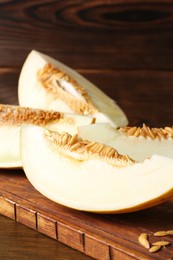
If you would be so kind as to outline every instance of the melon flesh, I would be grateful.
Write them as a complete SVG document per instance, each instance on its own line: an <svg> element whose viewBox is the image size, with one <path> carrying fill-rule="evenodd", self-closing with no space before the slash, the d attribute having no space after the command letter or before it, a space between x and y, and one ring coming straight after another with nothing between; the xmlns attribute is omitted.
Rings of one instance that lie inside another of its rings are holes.
<svg viewBox="0 0 173 260"><path fill-rule="evenodd" d="M154 154L168 157L173 159L173 138L168 138L166 139L162 138L158 138L152 139L148 137L146 138L142 136L137 137L135 136L129 136L118 129L113 128L110 124L106 123L95 124L83 126L79 126L78 129L79 136L83 139L86 139L92 141L99 142L110 146L118 150L119 154L127 155L131 158L137 161L143 162L146 158L150 158Z"/></svg>
<svg viewBox="0 0 173 260"><path fill-rule="evenodd" d="M47 111L36 109L7 105L0 105L0 168L22 168L22 164L20 156L20 133L21 125L26 124L42 125L44 123L46 128L61 132L65 132L68 128L68 132L72 134L77 134L77 127L83 124L90 124L94 122L94 119L88 116L83 116L71 114L63 113L56 113L52 111Z"/></svg>
<svg viewBox="0 0 173 260"><path fill-rule="evenodd" d="M20 74L18 88L18 92L19 104L23 106L46 109L51 109L64 112L72 113L76 113L65 101L65 99L60 98L55 92L48 89L44 87L42 83L38 78L38 71L44 67L45 65L50 64L64 72L78 83L86 93L89 97L93 104L97 110L90 114L96 118L98 122L107 122L111 123L114 127L127 125L128 121L124 113L120 107L110 98L93 84L74 70L54 59L48 56L37 51L33 50L28 56L23 66ZM73 104L76 102L81 101L83 105L87 104L87 100L67 81L66 82L65 78L61 81L62 89L68 94L70 98L74 99ZM84 114L89 114L91 113L86 111Z"/></svg>
<svg viewBox="0 0 173 260"><path fill-rule="evenodd" d="M0 126L0 168L21 168L22 166L21 160L20 157L20 148L19 144L20 136L20 127L18 126Z"/></svg>
<svg viewBox="0 0 173 260"><path fill-rule="evenodd" d="M23 126L21 133L21 156L24 169L26 175L35 188L44 195L53 201L72 208L85 211L103 213L119 213L135 211L156 205L170 198L173 194L173 159L162 156L154 155L149 159L145 159L143 163L132 163L122 167L118 164L112 164L108 161L99 159L95 157L89 159L82 157L77 159L74 152L67 153L53 145L46 137L44 128L36 126Z"/></svg>
<svg viewBox="0 0 173 260"><path fill-rule="evenodd" d="M83 116L74 114L66 113L61 113L63 116L63 118L59 120L54 120L46 124L46 128L60 133L67 132L73 135L77 134L78 130L78 126L79 127L83 125L93 124L95 120L94 118L87 116Z"/></svg>

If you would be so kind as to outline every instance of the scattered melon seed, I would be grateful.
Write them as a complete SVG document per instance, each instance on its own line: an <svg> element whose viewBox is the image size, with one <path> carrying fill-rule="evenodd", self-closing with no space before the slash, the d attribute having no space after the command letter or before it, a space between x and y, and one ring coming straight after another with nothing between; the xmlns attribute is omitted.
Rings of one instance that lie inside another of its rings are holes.
<svg viewBox="0 0 173 260"><path fill-rule="evenodd" d="M160 250L161 246L157 245L152 246L149 250L149 252L154 253Z"/></svg>
<svg viewBox="0 0 173 260"><path fill-rule="evenodd" d="M145 233L141 233L138 239L139 242L144 248L149 249L150 247L149 241L147 239L147 234Z"/></svg>
<svg viewBox="0 0 173 260"><path fill-rule="evenodd" d="M153 242L151 246L151 248L148 240L148 237L146 233L141 233L139 237L138 238L139 243L145 248L150 250L148 251L152 253L158 252L161 248L162 247L169 245L170 245L170 242L168 241L163 241L165 240ZM173 230L169 230L167 231L158 231L154 233L154 236L158 236L158 237L169 235L173 235Z"/></svg>
<svg viewBox="0 0 173 260"><path fill-rule="evenodd" d="M155 245L161 246L165 246L170 244L170 242L168 241L159 241L152 243L153 247Z"/></svg>
<svg viewBox="0 0 173 260"><path fill-rule="evenodd" d="M168 234L167 231L158 231L154 233L154 236L166 236Z"/></svg>
<svg viewBox="0 0 173 260"><path fill-rule="evenodd" d="M148 237L146 233L141 233L140 237L142 237L146 239L148 238L146 237Z"/></svg>
<svg viewBox="0 0 173 260"><path fill-rule="evenodd" d="M167 233L167 235L173 235L173 230L169 230L165 233Z"/></svg>

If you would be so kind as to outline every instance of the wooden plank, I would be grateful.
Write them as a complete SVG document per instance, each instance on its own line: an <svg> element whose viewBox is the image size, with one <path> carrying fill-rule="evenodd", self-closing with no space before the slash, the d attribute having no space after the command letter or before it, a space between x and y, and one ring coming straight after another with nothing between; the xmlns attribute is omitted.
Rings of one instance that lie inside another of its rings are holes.
<svg viewBox="0 0 173 260"><path fill-rule="evenodd" d="M111 253L110 252L111 258L112 260L121 259L131 260L140 259L133 256L128 255L124 252L120 251L115 248L111 247L110 251ZM146 257L145 259L147 259Z"/></svg>
<svg viewBox="0 0 173 260"><path fill-rule="evenodd" d="M58 238L57 235L57 222L50 218L40 213L38 213L37 216L37 227L38 231L52 238L56 239Z"/></svg>
<svg viewBox="0 0 173 260"><path fill-rule="evenodd" d="M110 258L110 252L109 245L100 240L97 239L92 236L85 235L85 250L86 254L96 259L105 260L109 260Z"/></svg>
<svg viewBox="0 0 173 260"><path fill-rule="evenodd" d="M15 214L16 216L15 207L15 202L12 201L8 199L3 198L5 197L0 197L0 214L4 214L3 215L12 219L15 220Z"/></svg>
<svg viewBox="0 0 173 260"><path fill-rule="evenodd" d="M91 260L91 258L78 251L71 248L65 245L38 232L19 223L16 223L12 220L0 214L0 250L1 254L0 258L3 260L15 259L30 260L28 259L37 260L44 260L48 259L65 260L71 259L82 260Z"/></svg>
<svg viewBox="0 0 173 260"><path fill-rule="evenodd" d="M36 211L33 210L24 206L16 204L16 221L21 223L22 224L23 224L34 229L37 229L37 222L36 215Z"/></svg>
<svg viewBox="0 0 173 260"><path fill-rule="evenodd" d="M130 1L91 1L93 0L85 1L80 0L74 1L38 1L8 1L0 3L0 55L1 57L0 66L10 66L14 64L20 68L31 48L37 49L46 53L73 67L96 69L106 68L121 70L145 69L172 70L173 68L172 58L173 48L173 35L170 33L173 27L173 5L172 1L150 1L140 2L136 0Z"/></svg>
<svg viewBox="0 0 173 260"><path fill-rule="evenodd" d="M58 222L58 240L63 243L73 248L78 250L79 251L84 252L84 236L83 232L80 231L80 229L78 230L70 226L68 226L62 223Z"/></svg>

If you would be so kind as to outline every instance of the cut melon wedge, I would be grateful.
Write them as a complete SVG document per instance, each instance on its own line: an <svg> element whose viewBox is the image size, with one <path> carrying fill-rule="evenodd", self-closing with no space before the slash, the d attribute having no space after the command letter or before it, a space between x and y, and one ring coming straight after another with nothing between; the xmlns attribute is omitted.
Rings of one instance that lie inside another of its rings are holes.
<svg viewBox="0 0 173 260"><path fill-rule="evenodd" d="M17 106L5 105L0 105L0 168L21 168L22 166L20 155L20 144L19 146L20 138L20 130L22 124L31 124L36 125L45 126L50 129L57 131L62 132L67 129L72 134L76 134L77 130L77 126L84 124L89 124L94 122L94 118L83 116L70 114L66 114L53 111L47 111L38 109L26 108Z"/></svg>
<svg viewBox="0 0 173 260"><path fill-rule="evenodd" d="M127 156L121 156L115 149L105 145L80 139L78 135L71 136L69 133L60 133L42 128L37 126L31 126L27 125L22 127L21 136L21 156L24 169L26 175L35 188L41 193L50 199L65 206L84 211L103 213L120 213L136 211L150 207L159 204L168 199L173 195L173 159L162 156L155 155L141 163L138 163L132 160Z"/></svg>
<svg viewBox="0 0 173 260"><path fill-rule="evenodd" d="M33 50L28 56L24 64L20 74L18 88L19 105L24 106L45 109L51 109L59 111L84 115L90 115L95 117L98 122L108 122L114 126L114 127L127 125L128 121L124 113L118 105L104 93L93 84L78 73L65 65L54 59L37 51Z"/></svg>
<svg viewBox="0 0 173 260"><path fill-rule="evenodd" d="M20 140L20 126L10 125L5 124L7 125L0 125L0 168L20 168L23 166L22 165L20 157L19 140Z"/></svg>
<svg viewBox="0 0 173 260"><path fill-rule="evenodd" d="M86 139L95 142L100 142L107 145L113 147L118 150L118 152L124 155L127 155L133 159L141 162L150 157L154 154L168 157L173 159L173 127L157 128L149 128L144 123L143 127L125 127L118 129L113 128L110 124L106 123L95 124L86 126L79 126L78 129L79 136L83 139Z"/></svg>

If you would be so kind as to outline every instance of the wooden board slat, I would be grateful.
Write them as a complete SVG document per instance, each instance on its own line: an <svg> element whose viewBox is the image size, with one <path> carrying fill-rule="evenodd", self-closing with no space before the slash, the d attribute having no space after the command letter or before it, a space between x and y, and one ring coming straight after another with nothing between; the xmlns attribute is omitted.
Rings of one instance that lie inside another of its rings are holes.
<svg viewBox="0 0 173 260"><path fill-rule="evenodd" d="M7 198L5 199L2 197L0 197L0 214L4 214L3 215L14 220L16 220L15 202L12 201Z"/></svg>
<svg viewBox="0 0 173 260"><path fill-rule="evenodd" d="M78 250L79 251L84 252L84 250L85 250L86 253L86 249L84 249L84 234L80 229L78 231L77 229L62 223L58 223L58 240L63 243L73 248ZM85 242L86 244L86 239Z"/></svg>
<svg viewBox="0 0 173 260"><path fill-rule="evenodd" d="M97 1L88 0L88 1L79 0L75 1L56 1L46 0L24 1L21 0L17 1L1 1L0 6L0 58L0 67L4 66L8 67L12 65L20 67L30 50L34 48L44 52L56 58L72 67L96 69L108 68L117 70L144 69L173 70L172 58L173 50L173 35L171 31L173 27L173 5L172 1L145 1L143 2L135 0L127 1L114 0L106 1L103 0Z"/></svg>
<svg viewBox="0 0 173 260"><path fill-rule="evenodd" d="M144 248L139 245L138 241L138 237L141 232L147 232L151 242L158 240L152 233L158 230L167 230L173 228L173 199L159 206L146 210L134 213L115 215L102 215L82 212L67 208L53 202L43 196L32 187L22 171L8 171L0 170L0 213L5 215L44 234L84 253L96 259L117 259L117 257L128 259L153 259L153 255ZM154 255L155 259L171 259L173 253L173 235L165 238L172 243L171 245Z"/></svg>
<svg viewBox="0 0 173 260"><path fill-rule="evenodd" d="M49 217L46 216L40 213L38 213L37 216L37 227L38 231L52 238L56 239L58 238L57 231L57 222Z"/></svg>

